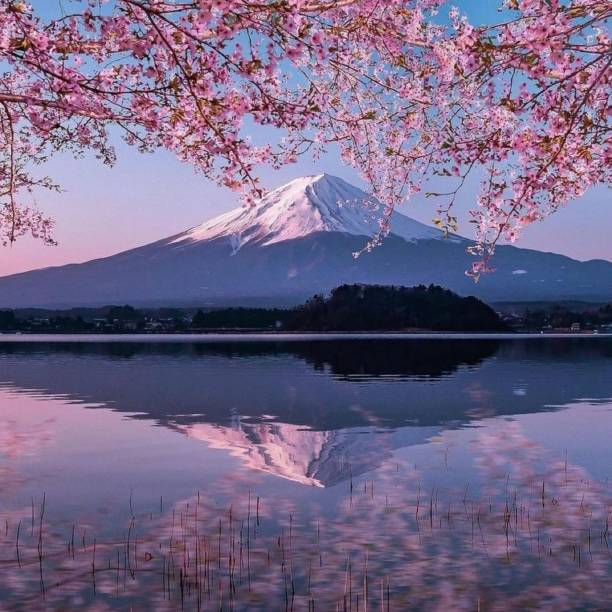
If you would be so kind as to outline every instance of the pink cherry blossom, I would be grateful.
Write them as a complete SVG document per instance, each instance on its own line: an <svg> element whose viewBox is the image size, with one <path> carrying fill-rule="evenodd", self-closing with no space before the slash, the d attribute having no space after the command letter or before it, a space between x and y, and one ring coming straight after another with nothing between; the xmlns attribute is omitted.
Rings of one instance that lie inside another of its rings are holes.
<svg viewBox="0 0 612 612"><path fill-rule="evenodd" d="M294 0L253 3L246 0L115 0L112 4L95 0L66 0L65 14L45 20L24 0L0 0L0 240L7 244L26 232L52 242L52 223L33 207L28 193L40 187L55 188L51 179L38 176L37 168L58 151L94 151L104 164L115 162L109 131L120 130L126 141L144 151L166 148L212 181L243 193L247 202L263 194L256 170L263 164L279 167L305 154L317 156L331 143L340 147L342 160L357 169L389 211L372 246L389 230L389 213L413 194L426 189L429 178L440 175L455 183L447 193L428 193L437 200L437 224L454 230L453 205L469 173L482 173L481 192L472 215L477 234L475 276L490 268L487 263L499 238L516 239L524 225L546 217L594 185L610 182L610 82L612 75L609 34L606 27L612 15L610 3L600 0L506 0L501 22L477 27L445 0ZM253 123L271 129L273 145L257 146L246 135ZM447 13L448 21L434 16Z"/></svg>

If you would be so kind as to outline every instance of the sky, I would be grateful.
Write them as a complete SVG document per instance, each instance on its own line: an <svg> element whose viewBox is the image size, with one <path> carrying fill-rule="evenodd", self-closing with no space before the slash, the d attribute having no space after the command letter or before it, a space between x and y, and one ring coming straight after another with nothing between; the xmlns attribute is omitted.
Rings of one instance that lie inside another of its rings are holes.
<svg viewBox="0 0 612 612"><path fill-rule="evenodd" d="M11 247L0 248L0 276L38 268L85 261L105 256L175 234L239 205L236 194L209 181L165 151L144 155L117 140L118 161L113 168L106 167L93 157L76 160L68 155L61 155L50 161L45 170L64 190L60 193L41 192L36 195L36 205L54 219L57 246L48 246L29 238L23 238ZM578 259L600 258L612 260L612 242L609 237L612 220L612 210L609 206L610 191L598 186L548 219L529 227L518 241L517 246L562 253ZM355 171L343 165L336 150L332 149L316 162L306 158L279 171L264 169L259 173L266 187L273 188L299 176L324 172L341 177L359 186L364 186ZM456 207L460 224L459 233L472 238L473 232L466 213L474 203L478 185L476 177L464 189ZM399 209L406 214L428 224L435 215L435 204L420 195ZM477 2L466 0L458 3L475 21L494 20L496 2ZM37 1L32 4L49 8L52 3Z"/></svg>

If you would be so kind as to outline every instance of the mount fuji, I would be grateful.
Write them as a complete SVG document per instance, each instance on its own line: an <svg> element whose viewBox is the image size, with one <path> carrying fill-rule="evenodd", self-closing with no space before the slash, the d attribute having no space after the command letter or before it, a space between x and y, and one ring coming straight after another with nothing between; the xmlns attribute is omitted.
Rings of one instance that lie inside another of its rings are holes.
<svg viewBox="0 0 612 612"><path fill-rule="evenodd" d="M363 191L336 177L321 175L298 178L270 193L251 208L239 208L217 217L174 238L175 244L185 241L198 242L226 238L236 250L249 243L265 246L289 240L299 239L318 232L332 232L360 236L373 236L379 228L379 220L382 214L382 206ZM393 232L407 241L442 238L442 232L397 213L393 217Z"/></svg>
<svg viewBox="0 0 612 612"><path fill-rule="evenodd" d="M121 303L137 305L285 305L299 303L312 294L326 292L343 283L367 283L409 285L436 283L462 294L471 294L490 301L564 300L576 299L597 301L612 300L612 263L604 260L578 261L562 255L500 245L492 262L496 270L476 284L464 274L473 260L465 251L472 241L457 235L445 236L443 232L394 211L390 232L381 245L355 259L352 254L362 250L378 229L383 206L363 191L338 178L323 174L296 179L272 191L250 208L240 207L181 233L144 246L85 263L46 268L0 278L0 307L47 307L96 306Z"/></svg>

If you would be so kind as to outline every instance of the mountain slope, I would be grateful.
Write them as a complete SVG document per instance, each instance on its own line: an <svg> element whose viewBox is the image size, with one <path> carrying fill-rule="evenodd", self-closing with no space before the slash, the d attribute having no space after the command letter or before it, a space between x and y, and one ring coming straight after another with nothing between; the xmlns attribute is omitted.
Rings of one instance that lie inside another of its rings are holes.
<svg viewBox="0 0 612 612"><path fill-rule="evenodd" d="M373 236L379 228L379 220L383 213L383 207L366 193L339 178L322 174L316 176L300 177L269 193L251 208L238 208L204 223L173 238L172 243L194 243L226 238L236 251L246 244L257 244L265 246L310 235L317 232L337 232L361 236ZM395 212L392 221L394 233L409 241L443 238L442 232Z"/></svg>
<svg viewBox="0 0 612 612"><path fill-rule="evenodd" d="M472 294L484 299L502 301L580 299L597 301L612 299L612 263L600 260L581 262L560 255L507 246L499 247L493 262L497 270L476 284L464 274L473 259L465 252L470 241L455 235L445 240L442 232L395 212L392 219L392 232L381 245L355 259L352 254L362 250L377 229L382 209L362 191L337 178L322 175L298 179L270 193L252 209L239 208L185 232L148 245L89 262L39 270L0 278L0 307L103 305L111 303L209 305L237 304L297 304L314 293L325 292L342 283L372 283L406 285L437 283L461 294Z"/></svg>

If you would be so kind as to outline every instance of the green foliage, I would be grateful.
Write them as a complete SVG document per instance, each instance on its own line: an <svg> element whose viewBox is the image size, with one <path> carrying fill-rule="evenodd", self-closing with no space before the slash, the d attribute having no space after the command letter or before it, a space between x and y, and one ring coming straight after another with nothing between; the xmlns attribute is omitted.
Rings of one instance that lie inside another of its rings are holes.
<svg viewBox="0 0 612 612"><path fill-rule="evenodd" d="M202 310L198 310L194 316L191 323L191 327L196 328L202 328L206 327L207 320L206 316Z"/></svg>
<svg viewBox="0 0 612 612"><path fill-rule="evenodd" d="M108 307L106 316L109 321L139 321L144 319L143 314L130 305L125 305L123 306L110 306Z"/></svg>
<svg viewBox="0 0 612 612"><path fill-rule="evenodd" d="M7 311L0 311L0 331L8 331L16 329L17 324L14 312L9 310Z"/></svg>
<svg viewBox="0 0 612 612"><path fill-rule="evenodd" d="M585 310L574 310L562 305L556 305L547 310L542 308L532 310L527 308L522 318L522 325L528 329L540 329L544 328L561 329L566 329L570 328L572 324L578 324L584 329L596 328L602 326L607 326L612 324L612 304L607 304L596 309L593 308Z"/></svg>
<svg viewBox="0 0 612 612"><path fill-rule="evenodd" d="M229 308L214 310L204 313L199 309L193 318L191 327L195 329L261 329L276 328L278 322L283 323L289 316L291 311L278 309L250 308Z"/></svg>
<svg viewBox="0 0 612 612"><path fill-rule="evenodd" d="M492 309L475 297L461 297L450 291L434 285L408 288L404 287L365 285L344 285L333 290L329 298L316 295L295 311L287 323L287 329L310 331L382 331L420 329L440 331L505 331L506 326Z"/></svg>

